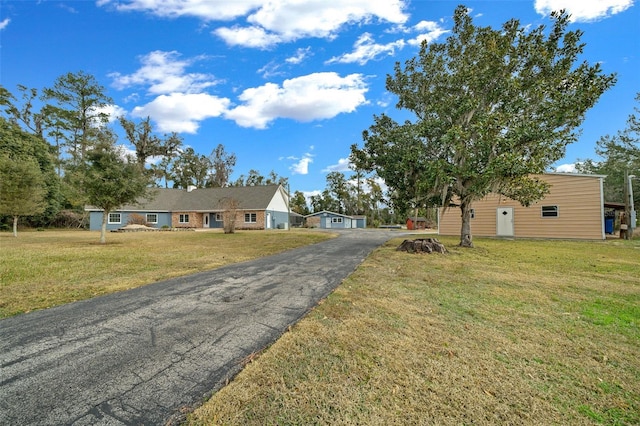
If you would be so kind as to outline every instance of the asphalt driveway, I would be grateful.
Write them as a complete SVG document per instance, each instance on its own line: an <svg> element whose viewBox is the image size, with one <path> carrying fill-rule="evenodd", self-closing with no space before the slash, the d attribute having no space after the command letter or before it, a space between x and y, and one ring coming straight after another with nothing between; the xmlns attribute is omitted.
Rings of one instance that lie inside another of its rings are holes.
<svg viewBox="0 0 640 426"><path fill-rule="evenodd" d="M181 414L221 387L241 369L244 359L275 341L287 328L302 317L357 267L372 250L400 232L355 230L342 232L338 238L287 252L190 276L165 281L128 291L0 320L0 425L156 425L180 418Z"/></svg>

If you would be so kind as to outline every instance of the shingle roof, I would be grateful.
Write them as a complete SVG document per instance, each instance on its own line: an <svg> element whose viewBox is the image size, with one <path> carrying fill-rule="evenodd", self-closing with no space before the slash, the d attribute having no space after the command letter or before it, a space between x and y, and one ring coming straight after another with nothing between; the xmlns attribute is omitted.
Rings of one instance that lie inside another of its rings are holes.
<svg viewBox="0 0 640 426"><path fill-rule="evenodd" d="M254 186L196 189L189 192L183 189L155 188L151 189L148 196L140 199L135 203L123 206L117 210L126 211L208 211L225 210L225 201L231 199L237 201L239 210L265 210L280 187L279 185ZM85 210L101 210L93 206L87 206Z"/></svg>
<svg viewBox="0 0 640 426"><path fill-rule="evenodd" d="M346 218L352 218L352 216L348 215L325 210L317 212L305 216L305 218L313 217L314 216L325 215L338 216Z"/></svg>

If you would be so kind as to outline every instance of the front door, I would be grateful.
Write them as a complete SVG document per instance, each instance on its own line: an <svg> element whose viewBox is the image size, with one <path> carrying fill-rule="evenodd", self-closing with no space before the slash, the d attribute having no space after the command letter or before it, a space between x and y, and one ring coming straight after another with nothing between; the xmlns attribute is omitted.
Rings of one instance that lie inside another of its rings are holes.
<svg viewBox="0 0 640 426"><path fill-rule="evenodd" d="M266 229L271 229L271 213L266 213L265 225Z"/></svg>
<svg viewBox="0 0 640 426"><path fill-rule="evenodd" d="M210 217L209 213L205 213L204 215L203 226L204 228L208 228L210 227L209 220L210 220L209 215Z"/></svg>
<svg viewBox="0 0 640 426"><path fill-rule="evenodd" d="M514 237L514 211L513 207L502 207L497 209L497 236L510 237Z"/></svg>

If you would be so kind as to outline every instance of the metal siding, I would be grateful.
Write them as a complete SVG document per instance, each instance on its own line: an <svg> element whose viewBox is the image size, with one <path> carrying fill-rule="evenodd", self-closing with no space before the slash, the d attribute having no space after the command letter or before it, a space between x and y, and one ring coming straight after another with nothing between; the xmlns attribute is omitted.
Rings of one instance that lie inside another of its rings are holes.
<svg viewBox="0 0 640 426"><path fill-rule="evenodd" d="M549 238L603 239L603 228L601 177L550 174L539 177L552 185L549 193L543 200L528 207L522 207L517 201L491 194L471 206L475 211L475 218L471 220L471 231L474 236L496 236L496 208L501 207L514 207L514 237ZM461 226L460 208L450 208L445 212L440 208L440 221L439 234L444 235L459 235ZM555 218L541 218L541 209L542 205L557 205L559 209L559 216Z"/></svg>

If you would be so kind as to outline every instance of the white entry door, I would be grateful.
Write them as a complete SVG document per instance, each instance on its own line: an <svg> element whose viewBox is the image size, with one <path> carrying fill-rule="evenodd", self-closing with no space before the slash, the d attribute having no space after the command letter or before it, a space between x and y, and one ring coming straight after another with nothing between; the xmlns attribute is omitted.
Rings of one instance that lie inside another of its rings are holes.
<svg viewBox="0 0 640 426"><path fill-rule="evenodd" d="M210 224L209 223L209 213L205 213L204 216L203 227L205 228L209 228Z"/></svg>
<svg viewBox="0 0 640 426"><path fill-rule="evenodd" d="M271 229L271 213L266 213L266 217L265 224L266 229Z"/></svg>
<svg viewBox="0 0 640 426"><path fill-rule="evenodd" d="M497 209L497 236L510 237L514 237L514 211L513 207L502 207Z"/></svg>

